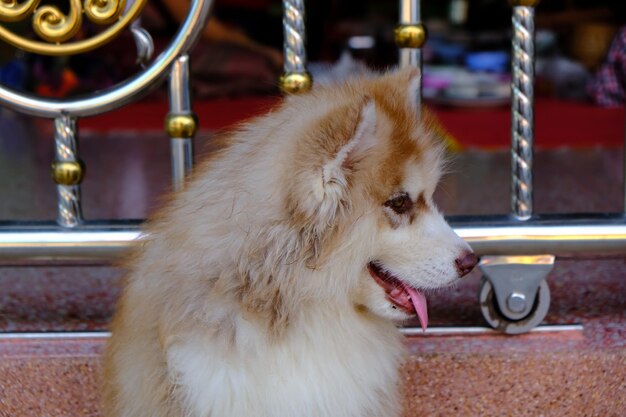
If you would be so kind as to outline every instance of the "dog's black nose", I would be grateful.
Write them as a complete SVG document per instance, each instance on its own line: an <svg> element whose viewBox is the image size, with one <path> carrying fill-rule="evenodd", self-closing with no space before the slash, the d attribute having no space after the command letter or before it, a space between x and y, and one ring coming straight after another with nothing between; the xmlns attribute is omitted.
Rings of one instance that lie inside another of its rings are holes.
<svg viewBox="0 0 626 417"><path fill-rule="evenodd" d="M458 269L461 277L467 275L475 267L478 262L478 257L472 252L468 252L463 255L455 260Z"/></svg>

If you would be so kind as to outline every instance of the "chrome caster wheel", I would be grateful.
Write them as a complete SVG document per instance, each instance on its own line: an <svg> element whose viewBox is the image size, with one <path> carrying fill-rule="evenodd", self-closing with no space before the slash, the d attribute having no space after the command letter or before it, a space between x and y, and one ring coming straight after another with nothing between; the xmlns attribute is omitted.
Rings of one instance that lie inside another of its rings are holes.
<svg viewBox="0 0 626 417"><path fill-rule="evenodd" d="M502 303L497 300L493 286L489 279L483 277L481 283L479 295L479 299L481 312L484 318L490 326L497 330L507 334L521 334L529 331L541 323L545 317L548 311L550 303L550 291L547 283L544 279L539 283L537 292L530 310L523 317L517 318L512 318L509 316L516 316L515 312L525 310L523 295L515 292L510 294L505 302L506 308L506 315L501 307Z"/></svg>

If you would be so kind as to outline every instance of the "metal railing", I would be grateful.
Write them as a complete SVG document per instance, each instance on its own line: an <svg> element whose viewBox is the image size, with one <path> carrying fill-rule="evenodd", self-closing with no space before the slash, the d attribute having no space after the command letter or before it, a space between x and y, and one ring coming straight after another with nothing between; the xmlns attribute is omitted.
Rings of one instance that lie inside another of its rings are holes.
<svg viewBox="0 0 626 417"><path fill-rule="evenodd" d="M202 32L208 19L212 0L198 0L192 2L188 13L168 47L143 70L130 79L107 90L81 98L64 100L45 99L14 91L0 85L0 104L19 112L38 117L54 119L55 129L56 160L53 164L53 176L58 185L58 211L57 222L61 227L74 228L83 223L80 196L80 185L83 175L83 166L77 155L77 143L76 118L99 114L115 109L140 98L151 91L169 74L170 80L170 104L171 112L166 120L166 129L172 138L172 167L175 186L181 186L183 173L190 169L191 159L191 139L196 129L195 118L191 112L189 94L188 58L187 54ZM5 5L0 11L0 21L7 20L8 13ZM56 54L55 48L48 52L44 49L37 52ZM55 46L63 51L66 45L60 44ZM135 10L135 4L144 2L135 2L128 12ZM151 42L151 38L143 38L143 42ZM108 40L112 39L117 33L112 33Z"/></svg>
<svg viewBox="0 0 626 417"><path fill-rule="evenodd" d="M468 217L456 216L449 219L456 232L469 243L479 255L532 255L548 253L559 255L594 254L622 254L626 252L626 222L621 214L611 215L596 215L538 216L522 223L508 216L477 216ZM49 222L25 223L0 222L0 265L23 265L47 263L64 264L72 263L102 265L122 256L134 245L140 244L143 237L139 222L119 221L115 222L87 222L74 229L64 228Z"/></svg>
<svg viewBox="0 0 626 417"><path fill-rule="evenodd" d="M189 71L186 53L198 37L208 18L211 0L194 0L187 16L169 47L139 74L115 88L84 98L69 101L42 99L15 92L0 86L0 103L19 112L55 120L56 159L53 166L58 188L58 222L30 223L0 222L0 265L22 265L46 263L67 264L105 264L125 253L130 247L141 242L142 236L139 223L123 222L86 222L82 219L80 200L80 181L82 177L82 164L77 156L75 118L105 112L128 103L146 93L170 72L170 112L167 117L166 128L171 137L171 145L174 188L180 188L192 163L192 138L196 128L196 120L191 110L189 94ZM512 70L511 215L504 216L453 217L449 219L458 234L469 242L479 255L508 255L505 263L522 270L533 262L527 259L515 260L511 255L527 256L544 254L565 255L585 253L626 254L626 219L625 214L536 216L533 212L532 158L533 154L534 8L537 0L513 0ZM306 69L304 14L304 0L284 0L284 35L285 71L280 80L281 89L289 94L309 91L313 81ZM400 20L395 32L401 66L422 66L420 49L426 41L427 33L421 19L420 0L400 0ZM531 330L511 313L486 309L482 314L500 314L507 325L499 328L510 333ZM503 292L502 286L519 297L519 290L509 281L487 282ZM533 299L536 294L520 294Z"/></svg>

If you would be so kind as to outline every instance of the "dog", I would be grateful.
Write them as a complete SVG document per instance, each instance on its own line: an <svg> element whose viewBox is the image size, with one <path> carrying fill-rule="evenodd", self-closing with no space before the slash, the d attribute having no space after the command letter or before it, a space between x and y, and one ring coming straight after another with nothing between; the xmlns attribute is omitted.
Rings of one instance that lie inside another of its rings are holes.
<svg viewBox="0 0 626 417"><path fill-rule="evenodd" d="M132 257L104 359L104 405L106 417L369 417L402 415L399 372L404 358L403 339L395 323L418 315L424 330L428 321L425 291L451 285L475 266L477 259L469 247L447 224L431 199L442 171L444 147L426 115L419 117L416 102L420 74L411 68L378 75L365 75L337 85L315 88L308 94L287 97L281 106L222 137L222 146L196 169L185 189L175 194L146 225L146 240Z"/></svg>

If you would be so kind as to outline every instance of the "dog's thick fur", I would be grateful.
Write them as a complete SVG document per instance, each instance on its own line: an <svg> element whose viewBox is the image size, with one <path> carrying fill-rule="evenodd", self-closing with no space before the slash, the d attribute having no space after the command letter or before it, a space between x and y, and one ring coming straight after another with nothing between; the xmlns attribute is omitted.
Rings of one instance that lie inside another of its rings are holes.
<svg viewBox="0 0 626 417"><path fill-rule="evenodd" d="M367 76L336 86L319 88L303 96L289 97L281 107L224 138L224 146L199 167L192 180L147 224L147 240L134 256L112 328L113 334L105 356L105 416L110 417L331 417L398 416L401 412L399 371L403 358L403 341L392 321L410 316L390 300L389 291L373 278L371 264L418 290L446 286L460 277L456 261L470 250L452 231L435 208L431 198L440 174L442 146L425 122L416 118L415 91L419 75L411 68L381 76Z"/></svg>

